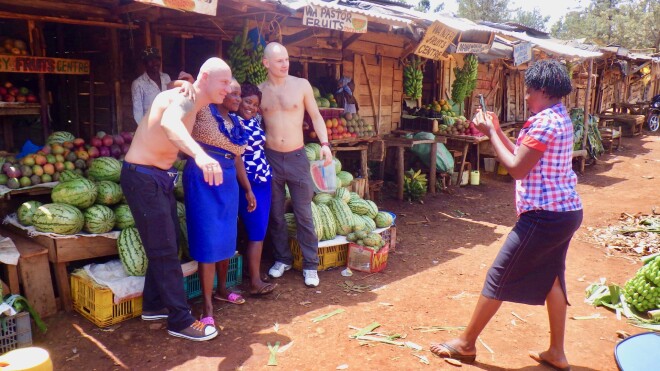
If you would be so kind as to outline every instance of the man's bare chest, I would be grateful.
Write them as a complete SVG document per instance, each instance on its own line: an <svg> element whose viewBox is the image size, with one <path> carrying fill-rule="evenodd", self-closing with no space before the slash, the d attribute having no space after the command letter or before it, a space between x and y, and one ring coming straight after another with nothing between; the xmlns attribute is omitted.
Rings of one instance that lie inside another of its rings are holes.
<svg viewBox="0 0 660 371"><path fill-rule="evenodd" d="M284 90L275 92L271 91L265 92L261 106L262 111L266 114L270 113L286 111L287 112L295 112L303 108L303 94L293 91Z"/></svg>

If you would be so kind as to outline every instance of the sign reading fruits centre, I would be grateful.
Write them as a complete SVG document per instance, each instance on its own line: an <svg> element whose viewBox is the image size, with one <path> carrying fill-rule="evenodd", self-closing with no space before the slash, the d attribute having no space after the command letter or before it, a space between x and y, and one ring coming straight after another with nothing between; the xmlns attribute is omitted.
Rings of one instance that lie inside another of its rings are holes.
<svg viewBox="0 0 660 371"><path fill-rule="evenodd" d="M441 60L444 52L451 43L457 34L458 32L444 25L437 21L435 21L427 30L422 40L419 44L414 53L419 56L424 58L436 60Z"/></svg>
<svg viewBox="0 0 660 371"><path fill-rule="evenodd" d="M0 55L0 72L19 73L33 73L56 74L62 74L85 75L90 73L90 64L89 60L64 59L43 57L23 56Z"/></svg>
<svg viewBox="0 0 660 371"><path fill-rule="evenodd" d="M302 22L304 26L318 27L347 32L358 33L366 33L368 21L366 16L347 11L327 8L313 5L305 6L304 13Z"/></svg>

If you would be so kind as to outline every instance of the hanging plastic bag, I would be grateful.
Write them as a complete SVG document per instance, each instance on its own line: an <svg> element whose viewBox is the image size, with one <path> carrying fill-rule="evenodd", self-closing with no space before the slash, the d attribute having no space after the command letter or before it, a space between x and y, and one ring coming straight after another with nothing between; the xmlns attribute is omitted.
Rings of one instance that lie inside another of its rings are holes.
<svg viewBox="0 0 660 371"><path fill-rule="evenodd" d="M442 143L438 143L436 151L436 167L437 171L452 174L454 169L454 159L452 155ZM411 151L416 154L419 158L427 167L430 166L429 156L431 149L431 144L417 144L412 147ZM420 132L411 137L412 139L419 140L435 140L435 135L428 132Z"/></svg>

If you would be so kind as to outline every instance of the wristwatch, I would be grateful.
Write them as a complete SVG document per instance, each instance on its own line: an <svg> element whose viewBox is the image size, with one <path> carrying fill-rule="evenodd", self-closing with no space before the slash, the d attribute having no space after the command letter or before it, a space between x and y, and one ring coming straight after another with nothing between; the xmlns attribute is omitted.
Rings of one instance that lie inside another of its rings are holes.
<svg viewBox="0 0 660 371"><path fill-rule="evenodd" d="M322 141L321 146L328 146L326 147L331 148L331 144L328 142L323 142Z"/></svg>

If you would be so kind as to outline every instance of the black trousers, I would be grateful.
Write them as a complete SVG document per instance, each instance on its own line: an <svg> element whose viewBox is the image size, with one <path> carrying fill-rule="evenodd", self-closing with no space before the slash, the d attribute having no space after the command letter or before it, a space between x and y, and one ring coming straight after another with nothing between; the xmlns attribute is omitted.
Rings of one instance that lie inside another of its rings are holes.
<svg viewBox="0 0 660 371"><path fill-rule="evenodd" d="M288 265L293 264L293 257L288 242L287 224L284 217L285 211L285 185L288 185L297 225L297 240L301 248L303 259L303 270L318 270L318 241L315 231L311 209L311 204L314 193L314 187L310 172L310 164L303 148L294 151L285 153L267 149L265 151L272 170L272 188L270 218L269 226L274 246L274 256L275 260Z"/></svg>
<svg viewBox="0 0 660 371"><path fill-rule="evenodd" d="M173 181L165 170L148 167L139 167L139 171L125 164L121 173L121 186L133 216L148 258L148 265L143 293L143 311L157 311L165 308L169 309L168 322L168 330L179 331L191 325L194 321L189 308L185 291L183 285L183 275L178 255L179 225L176 208L176 202L173 192Z"/></svg>

